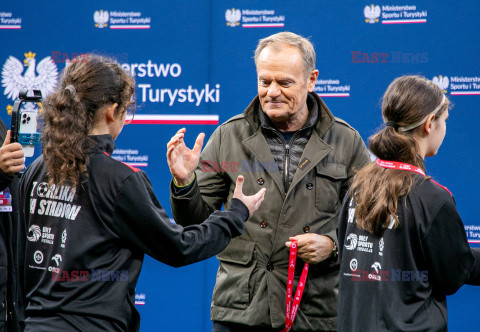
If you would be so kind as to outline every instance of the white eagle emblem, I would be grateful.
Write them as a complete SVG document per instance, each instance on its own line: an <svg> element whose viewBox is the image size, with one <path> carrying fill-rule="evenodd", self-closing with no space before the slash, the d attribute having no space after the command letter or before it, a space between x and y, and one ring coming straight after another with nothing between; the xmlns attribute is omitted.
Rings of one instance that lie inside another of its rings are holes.
<svg viewBox="0 0 480 332"><path fill-rule="evenodd" d="M436 76L432 78L432 82L438 86L446 93L446 91L449 86L449 80L447 76L445 76L439 75L438 77Z"/></svg>
<svg viewBox="0 0 480 332"><path fill-rule="evenodd" d="M364 11L365 21L368 23L373 24L379 21L378 19L380 16L381 11L380 6L374 6L372 3L370 6L366 6L364 9Z"/></svg>
<svg viewBox="0 0 480 332"><path fill-rule="evenodd" d="M105 11L101 10L99 11L95 11L94 13L94 17L95 27L102 28L107 27L107 23L109 19L109 15L108 11Z"/></svg>
<svg viewBox="0 0 480 332"><path fill-rule="evenodd" d="M13 100L17 98L20 90L25 89L28 91L35 90L40 90L43 98L53 91L57 83L58 74L58 70L56 65L53 61L50 56L43 58L36 67L35 53L30 52L25 54L24 66L16 57L10 56L5 63L2 70L2 87L5 87L4 94ZM25 66L28 67L23 76L21 76ZM35 73L35 69L38 74L37 76Z"/></svg>
<svg viewBox="0 0 480 332"><path fill-rule="evenodd" d="M233 9L228 9L225 14L225 18L227 22L227 26L234 27L239 25L239 22L241 18L241 13L239 9L231 8Z"/></svg>

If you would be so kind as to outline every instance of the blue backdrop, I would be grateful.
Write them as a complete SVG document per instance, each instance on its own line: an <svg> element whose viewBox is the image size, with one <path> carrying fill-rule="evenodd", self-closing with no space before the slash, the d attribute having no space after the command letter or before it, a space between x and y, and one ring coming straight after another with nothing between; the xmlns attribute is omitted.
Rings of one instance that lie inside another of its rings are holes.
<svg viewBox="0 0 480 332"><path fill-rule="evenodd" d="M117 142L116 158L145 170L151 179L160 201L170 214L168 186L170 178L165 156L166 144L172 135L183 126L187 127L187 141L190 146L199 132L205 132L208 138L218 124L241 112L256 94L256 76L252 55L258 40L276 32L288 30L310 38L317 50L317 67L320 73L316 89L336 116L344 119L357 129L365 140L381 125L380 99L387 86L395 77L405 74L421 74L438 83L455 106L448 121L448 134L437 157L427 160L428 173L454 193L469 241L474 246L480 244L480 224L477 186L479 182L480 147L478 143L480 88L480 36L478 25L480 2L471 0L454 3L450 1L395 0L370 2L362 1L321 1L317 0L291 1L256 0L242 1L219 0L201 1L105 1L30 1L3 2L0 6L0 24L2 79L0 102L1 118L9 125L8 109L15 96L9 96L8 74L17 77L55 75L53 71L41 71L40 61L51 56L59 73L74 55L92 52L116 57L126 70L135 75L137 84L137 102L141 106L133 123L125 127ZM176 269L165 266L147 257L138 285L136 302L142 318L141 331L210 331L209 306L218 262L215 258L187 267ZM466 286L448 299L450 331L477 330L480 323L480 289ZM30 71L12 73L7 61L12 56L22 63L28 59Z"/></svg>

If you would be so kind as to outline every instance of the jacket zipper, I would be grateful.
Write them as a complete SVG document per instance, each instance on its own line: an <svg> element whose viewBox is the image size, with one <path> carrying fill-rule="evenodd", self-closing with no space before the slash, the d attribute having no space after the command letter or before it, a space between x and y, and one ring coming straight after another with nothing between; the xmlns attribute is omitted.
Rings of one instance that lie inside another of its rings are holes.
<svg viewBox="0 0 480 332"><path fill-rule="evenodd" d="M288 191L287 187L288 181L288 170L289 162L290 146L291 145L287 144L285 146L285 154L284 173L284 185L285 193L289 192Z"/></svg>
<svg viewBox="0 0 480 332"><path fill-rule="evenodd" d="M285 139L284 139L282 134L274 130L273 132L285 142L285 151L284 172L284 185L285 195L288 191L287 189L288 179L289 157L290 155L290 147L289 143L286 143ZM294 139L297 135L303 129L300 129L291 137L290 142L294 141Z"/></svg>

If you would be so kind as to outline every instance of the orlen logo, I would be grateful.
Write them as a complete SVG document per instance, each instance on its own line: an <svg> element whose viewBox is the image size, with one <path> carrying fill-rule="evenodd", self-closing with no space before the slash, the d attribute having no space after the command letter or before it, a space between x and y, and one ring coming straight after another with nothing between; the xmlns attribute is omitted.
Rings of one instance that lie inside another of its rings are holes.
<svg viewBox="0 0 480 332"><path fill-rule="evenodd" d="M373 24L379 22L379 19L381 12L380 6L374 6L372 3L370 6L366 6L364 9L365 22L368 23Z"/></svg>
<svg viewBox="0 0 480 332"><path fill-rule="evenodd" d="M435 76L432 78L432 82L438 86L446 93L450 83L448 77L446 76L438 75L440 76Z"/></svg>
<svg viewBox="0 0 480 332"><path fill-rule="evenodd" d="M225 14L225 18L227 22L227 26L234 27L239 26L241 17L241 12L239 9L231 8L233 9L228 9Z"/></svg>

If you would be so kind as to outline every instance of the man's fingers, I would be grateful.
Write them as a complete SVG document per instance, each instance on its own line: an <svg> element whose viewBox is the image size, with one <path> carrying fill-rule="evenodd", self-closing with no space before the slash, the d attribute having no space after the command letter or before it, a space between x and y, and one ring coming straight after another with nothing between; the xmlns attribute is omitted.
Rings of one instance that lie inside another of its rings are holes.
<svg viewBox="0 0 480 332"><path fill-rule="evenodd" d="M23 146L18 143L11 143L2 147L2 158L3 160L14 159L21 159L24 157L24 153L22 147Z"/></svg>
<svg viewBox="0 0 480 332"><path fill-rule="evenodd" d="M265 198L266 188L263 188L257 192L254 196L254 197L256 201L256 203L255 206L257 210L258 208L264 200Z"/></svg>
<svg viewBox="0 0 480 332"><path fill-rule="evenodd" d="M11 150L7 150L8 152L8 157L14 159L23 159L24 155L23 149L22 148L20 144L16 143L13 144L18 144L18 148L17 146L12 147L12 149ZM10 145L9 147L11 147Z"/></svg>
<svg viewBox="0 0 480 332"><path fill-rule="evenodd" d="M241 175L240 174L237 178L236 182L236 186L234 191L234 195L238 197L242 195L243 195L243 187L244 177Z"/></svg>
<svg viewBox="0 0 480 332"><path fill-rule="evenodd" d="M197 137L193 150L194 153L196 154L200 154L202 146L203 146L204 139L205 135L204 133L200 133Z"/></svg>
<svg viewBox="0 0 480 332"><path fill-rule="evenodd" d="M172 157L172 153L175 148L175 147L176 146L172 145L171 146L167 148L167 160L170 160Z"/></svg>
<svg viewBox="0 0 480 332"><path fill-rule="evenodd" d="M172 146L174 145L178 142L178 138L172 137L170 141L167 144L167 149L168 149Z"/></svg>
<svg viewBox="0 0 480 332"><path fill-rule="evenodd" d="M256 200L259 199L262 201L264 200L265 192L266 192L266 188L263 188L257 192L254 196L254 197Z"/></svg>
<svg viewBox="0 0 480 332"><path fill-rule="evenodd" d="M11 131L9 130L7 130L7 133L4 141L2 147L6 146L6 145L10 144Z"/></svg>

